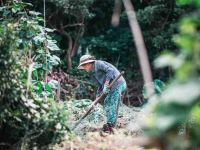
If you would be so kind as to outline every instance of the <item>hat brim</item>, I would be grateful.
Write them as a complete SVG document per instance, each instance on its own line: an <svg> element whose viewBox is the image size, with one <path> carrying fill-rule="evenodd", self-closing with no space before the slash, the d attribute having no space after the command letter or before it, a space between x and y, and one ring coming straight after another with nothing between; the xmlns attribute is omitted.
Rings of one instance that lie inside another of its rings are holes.
<svg viewBox="0 0 200 150"><path fill-rule="evenodd" d="M78 67L76 68L79 69L84 69L82 65L96 61L94 60L87 60L87 61L80 63Z"/></svg>

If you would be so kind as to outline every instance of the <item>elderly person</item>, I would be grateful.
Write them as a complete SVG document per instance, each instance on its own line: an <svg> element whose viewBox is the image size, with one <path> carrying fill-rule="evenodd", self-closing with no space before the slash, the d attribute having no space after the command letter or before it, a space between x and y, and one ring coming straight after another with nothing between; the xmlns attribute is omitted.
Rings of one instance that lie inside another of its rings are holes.
<svg viewBox="0 0 200 150"><path fill-rule="evenodd" d="M114 133L113 128L115 127L118 115L118 108L120 101L122 92L124 92L126 88L126 82L124 78L120 77L117 82L113 85L111 89L109 89L109 85L113 79L115 79L120 73L116 67L115 67L111 64L105 61L97 60L95 60L95 57L90 55L84 55L80 58L80 62L78 68L78 69L82 69L88 72L93 80L97 83L98 87L96 94L96 99L98 99L101 94L104 93L108 94L104 101L104 109L106 113L107 121L107 123L103 125L102 131L110 133Z"/></svg>

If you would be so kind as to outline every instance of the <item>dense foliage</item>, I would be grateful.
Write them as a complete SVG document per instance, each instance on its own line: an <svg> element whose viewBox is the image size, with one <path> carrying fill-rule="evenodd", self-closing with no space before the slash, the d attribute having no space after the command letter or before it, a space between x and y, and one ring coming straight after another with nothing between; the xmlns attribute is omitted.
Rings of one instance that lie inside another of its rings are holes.
<svg viewBox="0 0 200 150"><path fill-rule="evenodd" d="M111 10L104 6L113 7L113 2L109 1L96 1L93 6L91 10L95 15L92 19L88 21L92 23L95 22L95 26L90 27L86 28L86 33L82 41L83 50L88 49L89 52L94 54L98 57L106 60L113 63L121 69L128 70L127 78L141 76L140 72L138 72L139 64L134 43L133 42L127 16L125 10L122 10L120 17L120 25L117 27L112 27L110 23L112 12ZM156 0L152 1L133 1L136 11L137 18L141 26L146 46L148 50L149 58L152 65L154 59L163 51L166 49L171 49L175 50L175 46L171 39L173 34L177 32L177 20L181 15L185 13L185 9L182 8L176 5L174 0ZM154 73L155 78L168 78L167 71L165 75L163 71L158 71L154 70L153 75Z"/></svg>
<svg viewBox="0 0 200 150"><path fill-rule="evenodd" d="M200 104L199 106L200 90L200 81L199 77L200 65L200 41L199 26L200 28L199 7L200 9L199 1L194 1L196 4L196 11L190 13L182 18L179 22L179 33L174 36L174 41L177 46L180 50L176 53L173 52L169 52L156 59L155 63L156 67L164 67L168 66L172 68L174 72L174 76L169 82L166 89L163 92L161 96L154 97L149 99L150 103L146 107L154 112L151 116L147 121L148 126L147 128L148 134L154 137L160 137L161 141L161 145L168 149L198 149L200 145L199 128L200 127L199 118ZM190 4L190 2L181 0L176 2L181 5L184 4ZM181 145L180 141L184 141Z"/></svg>
<svg viewBox="0 0 200 150"><path fill-rule="evenodd" d="M63 68L67 70L71 70L72 68L74 57L79 49L80 45L80 40L84 34L86 22L87 19L93 17L93 15L89 10L89 8L92 4L94 0L75 0L77 1L71 0L45 0L46 8L44 11L43 6L43 1L38 1L24 0L31 3L33 3L34 7L33 10L40 10L43 14L45 11L46 15L46 21L48 26L55 29L56 34L58 35L57 38L59 42L60 40L59 44L62 49L59 53L59 57L61 58L62 68Z"/></svg>
<svg viewBox="0 0 200 150"><path fill-rule="evenodd" d="M19 0L4 0L0 2L0 75L0 149L30 149L34 148L43 149L47 149L52 145L59 142L64 138L70 139L69 124L70 118L73 122L82 116L92 101L85 98L94 98L95 90L94 83L89 80L86 73L76 69L80 56L86 53L94 54L97 58L111 62L121 70L125 70L128 87L126 95L126 99L134 101L134 97L140 100L142 92L144 100L148 98L146 92L146 86L151 86L155 89L156 94L149 98L144 108L147 112L151 112L146 121L145 127L146 135L157 139L162 148L171 149L195 149L200 147L200 133L199 135L200 119L199 115L200 81L199 77L200 67L200 36L199 32L200 26L200 4L199 0L195 0L191 1L187 0L131 0L134 6L136 11L137 18L141 27L148 52L151 65L155 65L159 70L153 69L154 78L162 79L145 85L142 91L143 82L135 47L130 30L126 12L122 6L119 26L115 27L111 26L112 9L114 5L114 0L46 0L45 11L43 1ZM103 116L102 108L99 106L94 114L89 116L87 121L92 121L95 125ZM180 140L185 142L180 145ZM46 18L43 18L45 12ZM43 25L46 20L46 26ZM84 98L83 100L74 100L79 99Z"/></svg>
<svg viewBox="0 0 200 150"><path fill-rule="evenodd" d="M14 1L12 1L0 8L1 13L0 40L0 47L1 51L0 60L0 101L1 105L0 108L1 112L0 119L0 127L1 141L9 144L3 144L8 148L18 148L22 149L35 146L47 146L52 143L57 142L62 136L66 134L68 129L67 124L68 113L63 104L56 104L50 83L46 82L48 72L52 70L53 66L59 64L59 58L52 53L59 50L56 44L56 41L51 38L50 34L53 30L41 26L44 20L40 17L40 13L25 10L27 6L31 6L32 4Z"/></svg>

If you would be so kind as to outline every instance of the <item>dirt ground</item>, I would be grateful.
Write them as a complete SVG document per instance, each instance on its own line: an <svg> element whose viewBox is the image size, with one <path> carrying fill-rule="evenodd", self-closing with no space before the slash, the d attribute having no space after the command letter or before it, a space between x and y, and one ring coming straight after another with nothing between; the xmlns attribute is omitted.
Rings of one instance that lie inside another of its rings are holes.
<svg viewBox="0 0 200 150"><path fill-rule="evenodd" d="M143 131L141 129L139 124L138 123L140 119L144 116L144 114L141 109L141 108L131 107L127 107L127 106L122 104L120 108L119 109L119 115L116 127L114 130L114 134L104 134L104 136L103 137L100 133L102 127L105 122L105 115L101 115L103 114L102 106L98 104L98 106L94 112L84 120L83 121L74 131L75 135L75 137L70 140L68 139L65 140L59 144L58 144L52 149L57 150L141 150L144 148L136 146L132 142L135 137L143 135ZM71 119L71 124L75 123L74 119L74 115ZM95 117L99 119L95 119L90 117ZM83 114L77 114L81 116ZM95 112L97 113L96 116L95 116Z"/></svg>
<svg viewBox="0 0 200 150"><path fill-rule="evenodd" d="M60 144L55 147L54 149L59 150L142 150L143 148L136 146L132 143L132 141L134 137L129 135L126 135L126 131L122 130L115 131L115 134L109 135L108 135L105 137L100 136L99 132L95 131L96 132L89 132L85 135L84 140L79 137L77 137L71 141L64 141Z"/></svg>

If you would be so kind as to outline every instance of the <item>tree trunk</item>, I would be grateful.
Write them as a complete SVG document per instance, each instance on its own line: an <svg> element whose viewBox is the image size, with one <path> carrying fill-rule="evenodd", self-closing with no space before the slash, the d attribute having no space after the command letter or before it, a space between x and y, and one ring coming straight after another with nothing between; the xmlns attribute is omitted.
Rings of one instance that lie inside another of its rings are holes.
<svg viewBox="0 0 200 150"><path fill-rule="evenodd" d="M72 60L70 52L70 48L69 50L68 48L66 57L67 61L67 68L68 66L67 70L71 70L72 68Z"/></svg>
<svg viewBox="0 0 200 150"><path fill-rule="evenodd" d="M74 55L77 53L80 43L79 42L81 37L82 37L84 32L83 31L81 26L80 28L77 35L75 40L74 43L73 48L70 54L71 54L71 58L75 56Z"/></svg>
<svg viewBox="0 0 200 150"><path fill-rule="evenodd" d="M67 68L68 70L72 69L72 66L71 53L73 46L72 48L73 42L71 37L62 27L61 25L61 30L59 30L60 33L65 36L68 40L68 48L66 50L66 54Z"/></svg>
<svg viewBox="0 0 200 150"><path fill-rule="evenodd" d="M127 13L128 18L130 26L135 43L137 52L139 59L141 69L143 77L145 84L152 82L152 75L149 62L146 47L143 38L141 30L138 22L136 16L133 5L132 4L130 0L122 0L126 11ZM147 88L147 94L149 98L154 92L154 89L152 88Z"/></svg>

